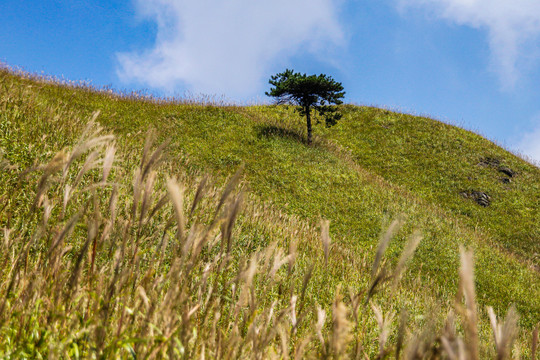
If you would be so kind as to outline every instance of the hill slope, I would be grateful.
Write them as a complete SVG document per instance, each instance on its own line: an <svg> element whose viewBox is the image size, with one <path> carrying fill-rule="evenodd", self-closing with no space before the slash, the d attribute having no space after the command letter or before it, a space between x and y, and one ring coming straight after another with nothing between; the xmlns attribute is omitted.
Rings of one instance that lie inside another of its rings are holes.
<svg viewBox="0 0 540 360"><path fill-rule="evenodd" d="M407 303L407 294L418 293L428 300L415 305L418 311L427 309L429 301L450 303L458 288L459 245L466 245L474 249L476 257L476 282L479 304L493 306L498 313L504 313L511 303L515 303L524 326L531 327L540 319L540 280L538 273L540 226L540 170L477 135L430 119L365 107L344 106L342 120L333 128L316 127L314 145L304 144L303 121L290 107L262 106L245 107L190 104L157 103L34 81L2 71L0 85L2 92L0 103L0 148L7 163L21 170L32 166L37 158L40 163L48 162L56 151L74 144L95 111L100 111L97 121L115 136L126 168L135 168L149 127L155 129L158 143L170 138L164 167L168 173L192 179L207 172L220 184L241 168L244 185L254 202L266 203L283 217L311 235L299 235L306 246L302 259L304 266L319 259L320 254L310 253L319 246L313 234L321 218L329 219L333 247L329 267L316 270L309 293L320 304L331 304L336 286L365 288L369 280L369 265L380 233L391 220L404 215L407 221L389 247L389 262L395 263L406 241L417 228L422 232L423 238L411 263L402 297L397 299L396 307ZM0 198L8 201L0 215L0 227L7 227L17 216L33 191L32 186L13 174L4 172L0 176ZM269 234L261 224L246 219L243 226L246 233L244 250L248 253L271 241L279 241L280 234ZM475 201L476 191L489 195L490 206L482 207Z"/></svg>

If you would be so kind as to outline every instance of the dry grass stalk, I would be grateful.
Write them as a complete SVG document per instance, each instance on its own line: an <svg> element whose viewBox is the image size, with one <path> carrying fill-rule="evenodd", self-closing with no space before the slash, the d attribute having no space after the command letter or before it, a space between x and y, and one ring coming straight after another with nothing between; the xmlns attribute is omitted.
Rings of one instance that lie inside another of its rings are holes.
<svg viewBox="0 0 540 360"><path fill-rule="evenodd" d="M535 359L536 354L538 346L538 342L539 326L537 325L533 331L532 335L531 348L531 358L534 359Z"/></svg>
<svg viewBox="0 0 540 360"><path fill-rule="evenodd" d="M32 206L32 210L35 210L36 208L41 206L44 196L49 186L48 181L51 175L58 171L62 169L66 161L67 155L62 151L57 153L51 161L47 165L43 166L43 174L38 183L36 193L34 204Z"/></svg>
<svg viewBox="0 0 540 360"><path fill-rule="evenodd" d="M63 178L65 179L72 164L89 150L95 148L100 148L107 145L114 140L114 135L106 135L100 136L102 129L95 122L101 111L97 111L93 113L91 120L88 123L78 142L70 153L68 158L64 165Z"/></svg>
<svg viewBox="0 0 540 360"><path fill-rule="evenodd" d="M313 274L314 266L312 263L308 268L303 278L302 284L302 288L300 292L300 298L299 317L303 317L303 312L306 304L305 297L306 292L308 284L311 279ZM292 258L292 254L289 254L289 265L290 263L295 261L296 257Z"/></svg>
<svg viewBox="0 0 540 360"><path fill-rule="evenodd" d="M422 237L418 231L411 236L404 249L394 270L393 275L393 288L396 289L397 287L403 271L405 268L408 261L413 255L417 247L422 239Z"/></svg>
<svg viewBox="0 0 540 360"><path fill-rule="evenodd" d="M297 343L296 349L294 355L294 359L297 360L304 359L304 355L306 351L306 349L308 345L311 341L311 336L307 336L299 341Z"/></svg>
<svg viewBox="0 0 540 360"><path fill-rule="evenodd" d="M152 195L157 174L155 171L150 171L147 179L145 184L144 191L139 218L139 230L142 228L143 222L147 214L153 199L152 200Z"/></svg>
<svg viewBox="0 0 540 360"><path fill-rule="evenodd" d="M196 208L203 196L205 188L207 184L208 180L208 176L205 176L200 182L197 188L192 204L190 211L190 216L192 216Z"/></svg>
<svg viewBox="0 0 540 360"><path fill-rule="evenodd" d="M12 229L5 227L1 230L3 230L4 237L4 241L3 244L5 249L9 249L11 242L10 238L12 237L10 236L13 230L14 229Z"/></svg>
<svg viewBox="0 0 540 360"><path fill-rule="evenodd" d="M132 184L133 188L133 200L131 210L131 219L135 219L136 217L142 191L143 179L142 180L141 170L139 169L135 169L133 176Z"/></svg>
<svg viewBox="0 0 540 360"><path fill-rule="evenodd" d="M385 318L380 307L373 303L372 302L371 307L375 315L376 320L379 327L379 351L377 357L379 359L383 359L386 355L388 351L386 349L386 343L388 340L391 331L390 327L392 323L394 317L394 313L389 313Z"/></svg>
<svg viewBox="0 0 540 360"><path fill-rule="evenodd" d="M64 240L73 230L80 217L81 217L83 212L81 211L75 214L66 224L64 227L52 241L52 245L49 249L47 253L46 258L48 258L50 263L52 257L56 252L56 250L60 247Z"/></svg>
<svg viewBox="0 0 540 360"><path fill-rule="evenodd" d="M223 224L222 236L226 244L226 252L228 255L231 251L232 243L232 233L234 225L242 204L243 200L243 193L240 193L236 199L230 207L228 212L227 217Z"/></svg>
<svg viewBox="0 0 540 360"><path fill-rule="evenodd" d="M321 238L323 247L325 262L325 266L329 265L328 264L329 250L331 242L331 240L329 234L329 220L321 220Z"/></svg>
<svg viewBox="0 0 540 360"><path fill-rule="evenodd" d="M396 342L395 359L398 360L404 343L408 316L406 309L402 309L400 313L400 317L397 337Z"/></svg>
<svg viewBox="0 0 540 360"><path fill-rule="evenodd" d="M184 215L184 190L177 182L174 178L167 178L167 187L170 199L174 207L175 216L177 228L177 234L178 240L182 243L183 241L186 221Z"/></svg>
<svg viewBox="0 0 540 360"><path fill-rule="evenodd" d="M288 260L289 258L288 269L290 275L293 271L293 267L297 257L298 253L298 248L297 250L298 243L297 239L292 239L289 244L289 253Z"/></svg>
<svg viewBox="0 0 540 360"><path fill-rule="evenodd" d="M148 161L142 169L141 178L145 180L151 170L153 168L158 164L159 164L162 159L162 156L164 152L164 150L169 144L171 139L167 139L164 143L160 144L156 150L155 150L149 158Z"/></svg>
<svg viewBox="0 0 540 360"><path fill-rule="evenodd" d="M241 178L241 173L242 175L243 170L241 167L232 177L229 181L221 195L219 202L216 208L214 218L216 219L215 222L218 218L218 215L222 207L231 194L238 184Z"/></svg>
<svg viewBox="0 0 540 360"><path fill-rule="evenodd" d="M292 327L294 332L295 332L298 325L298 323L296 311L296 306L298 298L296 295L293 295L290 300L290 315Z"/></svg>
<svg viewBox="0 0 540 360"><path fill-rule="evenodd" d="M102 183L106 183L113 165L116 151L115 143L113 142L107 146L105 153L105 156L103 160L103 168Z"/></svg>
<svg viewBox="0 0 540 360"><path fill-rule="evenodd" d="M497 360L501 360L510 357L510 352L512 348L512 345L517 335L517 326L518 316L514 306L511 306L504 321L502 324L498 323L497 318L491 306L487 308L491 326L492 328L497 354Z"/></svg>
<svg viewBox="0 0 540 360"><path fill-rule="evenodd" d="M85 174L92 169L97 168L98 164L97 160L99 155L98 151L92 151L86 158L85 162L84 163L76 177L71 186L72 188L76 188L79 184Z"/></svg>
<svg viewBox="0 0 540 360"><path fill-rule="evenodd" d="M473 254L471 251L467 251L462 247L460 247L461 266L459 270L460 280L460 289L465 298L464 321L463 325L465 329L466 339L467 358L471 360L477 360L479 357L479 344L477 324L478 322L476 306L476 300L474 282L474 269Z"/></svg>
<svg viewBox="0 0 540 360"><path fill-rule="evenodd" d="M316 333L318 338L323 349L323 352L326 347L326 342L323 334L323 330L326 320L326 313L324 309L323 309L319 306L317 306L317 314Z"/></svg>
<svg viewBox="0 0 540 360"><path fill-rule="evenodd" d="M330 345L335 358L339 359L346 356L347 347L351 339L350 329L351 331L351 324L348 319L348 310L344 303L337 298L335 299L332 309L332 337Z"/></svg>
<svg viewBox="0 0 540 360"><path fill-rule="evenodd" d="M156 136L156 132L154 128L150 128L147 132L144 144L143 152L142 154L140 166L139 167L141 171L145 166L148 160L150 152L150 150L155 140Z"/></svg>
<svg viewBox="0 0 540 360"><path fill-rule="evenodd" d="M383 255L387 248L389 243L392 238L397 232L401 227L403 225L404 221L403 217L399 217L399 218L393 221L385 232L381 236L379 240L378 247L375 256L374 262L373 262L371 274L372 280L376 278L376 275Z"/></svg>

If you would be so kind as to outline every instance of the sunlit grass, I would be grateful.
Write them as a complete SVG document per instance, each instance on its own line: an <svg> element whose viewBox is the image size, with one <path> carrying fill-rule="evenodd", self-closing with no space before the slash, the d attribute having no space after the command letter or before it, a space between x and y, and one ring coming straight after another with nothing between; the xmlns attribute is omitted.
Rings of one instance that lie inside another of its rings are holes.
<svg viewBox="0 0 540 360"><path fill-rule="evenodd" d="M523 329L513 350L531 355L531 332L539 318L538 275L529 265L536 259L513 255L514 248L499 246L500 234L490 221L475 225L418 184L406 185L397 170L389 175L360 160L360 147L352 146L370 133L349 129L349 138L343 137L357 110L348 108L344 122L326 133L320 129L312 147L305 144L302 124L290 109L270 107L233 107L199 104L194 101L169 103L27 80L2 72L0 110L0 182L0 226L4 231L1 256L2 353L6 357L66 356L145 357L273 357L341 357L395 355L413 359L414 352L434 357L437 352L494 357L496 350L508 357L516 317L511 311L503 331L497 331L493 343L487 305L502 317L514 302ZM461 254L465 262L459 287L460 244L474 248L476 260L474 285L469 255ZM534 199L535 173L519 163L529 180L522 190ZM530 226L536 208L516 205L533 234L538 229ZM403 217L398 231L384 235L392 220ZM454 304L455 293L467 296L466 309ZM457 332L453 333L452 316L457 317ZM471 204L458 196L465 210ZM415 177L406 165L404 175ZM321 230L321 219L331 220ZM402 153L402 162L413 161ZM86 126L93 117L98 124Z"/></svg>

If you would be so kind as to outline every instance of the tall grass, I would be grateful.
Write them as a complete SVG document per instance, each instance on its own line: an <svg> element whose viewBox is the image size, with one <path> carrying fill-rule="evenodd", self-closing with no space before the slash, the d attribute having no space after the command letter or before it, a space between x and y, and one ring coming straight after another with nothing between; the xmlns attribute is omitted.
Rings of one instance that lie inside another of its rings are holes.
<svg viewBox="0 0 540 360"><path fill-rule="evenodd" d="M441 327L437 323L438 315L428 316L423 327L411 326L404 309L399 315L391 308L387 309L375 294L385 291L391 299L399 290L399 281L421 238L418 233L412 236L395 267L391 268L384 259L386 248L403 220L397 219L381 237L372 268L370 287L364 290L337 288L332 303L324 303L306 294L314 273L328 271L330 253L340 250L332 243L328 221L322 221L320 244L310 244L310 250L319 252L322 261L310 264L301 258L300 244L294 239L286 246L273 242L246 247L236 226L243 208L254 209L242 189L242 174L238 171L219 192L205 176L197 182L169 177L160 166L168 143L155 144L155 136L149 131L138 165L132 172L124 166L113 136L105 134L95 121L97 112L76 143L25 171L16 170L6 161L0 161L2 171L18 174L20 182L35 182L35 191L25 198L27 203L10 203L0 208L4 226L0 255L0 358L225 358L296 358L388 358L421 359L425 358L478 359L484 348L492 358L504 359L518 356L513 345L518 335L516 311L511 308L504 321L500 322L492 309L488 309L494 340L479 337L474 281L472 252L461 251L460 284L455 306ZM530 356L535 356L538 333L536 329L531 340ZM261 217L269 216L263 207L256 210ZM369 329L370 324L377 324L378 329Z"/></svg>

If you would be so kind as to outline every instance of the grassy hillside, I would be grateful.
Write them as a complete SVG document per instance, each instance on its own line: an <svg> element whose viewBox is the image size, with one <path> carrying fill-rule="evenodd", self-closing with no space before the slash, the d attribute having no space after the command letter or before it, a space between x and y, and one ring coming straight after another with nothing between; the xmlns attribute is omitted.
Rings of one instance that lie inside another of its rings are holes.
<svg viewBox="0 0 540 360"><path fill-rule="evenodd" d="M540 170L475 134L429 119L364 107L343 106L344 118L333 128L316 127L314 145L305 145L302 120L291 108L271 106L244 107L150 101L37 81L1 71L0 146L4 171L0 172L0 227L5 229L4 243L2 293L10 309L2 319L4 337L15 341L17 307L31 303L29 318L39 318L41 304L30 298L17 305L15 298L28 292L27 286L40 274L42 283L52 275L41 271L50 261L52 240L81 209L109 214L107 207L116 183L120 194L128 196L117 211L125 223L107 240L95 243L93 252L88 230L94 226L101 235L107 227L106 215L95 217L100 226L92 225L91 213L80 215L84 223L73 228L59 259L68 259L65 268L66 284L71 284L73 268L89 277L71 292L82 293L101 289L92 276L94 261L115 280L115 249L128 247L134 254L126 258L125 273L149 271L125 280L133 289L118 287L108 299L118 304L129 303L130 308L142 306L133 294L140 286L148 294L152 278L162 288L158 279L170 269L181 250L171 245L163 251L157 268L152 261L163 242L157 234L181 237L167 219L177 213L174 201L146 220L139 199L155 185L157 194L174 193L174 185L166 186L166 174L177 177L186 188L186 215L202 176L209 175L213 186L205 186L206 199L183 226L194 230L194 223L217 226L228 221L212 222L213 208L219 207L220 188L241 168L240 184L234 189L244 188L246 198L234 232L231 264L216 267L228 271L215 282L228 300L236 295L224 291L254 255L260 253L261 264L277 258L268 249L283 249L284 264L290 264L281 279L253 286L263 310L274 301L285 311L295 293L306 313L302 328L306 331L316 319L316 304L335 315L343 296L335 292L367 295L371 280L371 267L379 238L393 219L404 218L404 224L390 243L383 263L393 267L416 229L423 235L398 292L384 285L373 301L386 304L389 312L408 308L412 332L430 323L424 315L440 307L434 322L442 322L458 291L459 245L473 248L476 260L475 276L483 354L491 354L486 306L492 306L501 317L514 303L525 331L533 328L540 318L540 279L538 275L540 188ZM112 133L116 139L101 138L96 151L65 165L61 178L43 192L40 202L34 202L48 168L57 151L65 149L67 158L82 144L88 144L92 137L83 131L93 115L105 134ZM105 327L123 320L124 312L116 310L103 319L83 321L82 329L100 339L99 330L118 334L109 344L97 344L100 352L127 344L136 350L143 330L135 317L125 330ZM378 322L369 308L364 308L365 318L356 318L355 336L367 354L377 354ZM153 183L149 174L134 179L132 174L152 161L148 151L143 151L149 129L154 129L156 145L167 142ZM330 219L331 245L326 266L319 234L320 219ZM111 184L100 183L106 159L114 143L118 159L111 171ZM21 265L16 254L26 250L24 274L36 273L8 289ZM188 293L205 292L200 273L182 283ZM177 331L168 319L153 319L159 331ZM43 198L50 199L52 220L40 227L40 220L48 211L31 206L48 207ZM474 191L489 194L490 205L484 207L475 202ZM62 341L66 332L48 330L49 341ZM230 307L221 312L255 317ZM336 345L313 345L320 354ZM214 330L202 327L196 329L210 337ZM211 264L212 247L201 264ZM226 205L231 222L235 202ZM95 307L103 312L103 299L97 297ZM301 343L302 330L289 341ZM235 327L222 326L224 337ZM306 286L304 281L312 265L313 271ZM43 331L33 342L45 341ZM221 240L229 231L221 225ZM57 317L68 310L54 308ZM64 292L52 288L47 296ZM201 352L200 340L191 348ZM66 316L63 327L75 320ZM92 156L89 164L86 170L83 160ZM155 292L155 301L166 295ZM196 305L186 303L188 313ZM511 169L511 177L500 170ZM158 345L149 351L163 351ZM343 301L350 307L353 298ZM397 318L390 327L398 328ZM250 321L241 325L249 329ZM50 237L35 234L50 233Z"/></svg>
<svg viewBox="0 0 540 360"><path fill-rule="evenodd" d="M430 202L449 210L468 226L480 228L496 244L532 263L539 264L538 241L540 237L540 198L539 169L531 165L475 134L461 129L425 118L393 113L377 109L360 109L352 107L347 109L345 121L334 131L327 133L331 138L341 145L350 149L356 163L382 176L393 183L401 185ZM482 191L490 196L490 205L486 207L479 206L475 201L467 201L462 194L473 191ZM362 133L362 137L350 135L355 133Z"/></svg>

